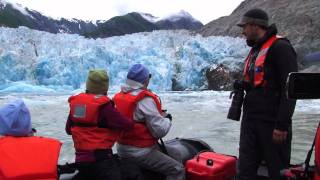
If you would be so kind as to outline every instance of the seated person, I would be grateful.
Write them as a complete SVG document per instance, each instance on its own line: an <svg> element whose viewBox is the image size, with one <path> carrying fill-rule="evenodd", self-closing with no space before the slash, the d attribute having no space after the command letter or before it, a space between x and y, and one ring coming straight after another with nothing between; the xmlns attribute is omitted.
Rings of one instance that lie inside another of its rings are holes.
<svg viewBox="0 0 320 180"><path fill-rule="evenodd" d="M160 151L157 145L157 140L163 137L168 133L171 126L171 115L167 114L162 111L161 103L157 95L147 89L151 76L147 68L140 64L135 64L130 69L127 75L126 85L122 86L121 91L114 96L114 100L117 109L127 117L135 121L133 130L124 132L121 135L118 141L117 150L119 156L124 159L137 163L140 167L157 172L165 175L167 180L181 180L185 179L185 171L180 158L175 156L178 161Z"/></svg>
<svg viewBox="0 0 320 180"><path fill-rule="evenodd" d="M109 83L109 79L105 70L91 70L87 78L86 85L86 93L82 93L69 97L70 111L66 126L66 130L67 134L72 135L75 149L75 161L80 172L78 176L83 178L81 179L100 180L120 180L121 176L120 169L117 160L113 154L112 148L119 136L121 130L128 130L133 128L133 121L125 117L116 110L112 101L107 96Z"/></svg>
<svg viewBox="0 0 320 180"><path fill-rule="evenodd" d="M31 120L29 111L22 100L18 99L5 105L0 108L0 154L1 158L0 163L0 180L18 180L41 179L53 180L58 178L57 171L57 166L61 143L57 140L50 138L48 138L33 136L33 132L31 126Z"/></svg>

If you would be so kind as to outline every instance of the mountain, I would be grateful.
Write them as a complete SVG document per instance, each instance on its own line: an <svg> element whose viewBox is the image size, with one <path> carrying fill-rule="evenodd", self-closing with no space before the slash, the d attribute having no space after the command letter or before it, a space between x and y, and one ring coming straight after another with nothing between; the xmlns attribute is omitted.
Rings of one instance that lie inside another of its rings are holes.
<svg viewBox="0 0 320 180"><path fill-rule="evenodd" d="M244 13L250 9L255 8L260 8L264 10L269 14L270 23L276 23L280 35L282 35L288 38L297 50L300 61L304 55L315 51L319 51L320 43L320 0L245 0L229 15L210 22L203 27L197 32L201 33L204 37L217 35L237 37L241 35L241 29L235 25L241 18Z"/></svg>
<svg viewBox="0 0 320 180"><path fill-rule="evenodd" d="M149 32L155 30L163 30L180 29L195 30L200 29L203 25L201 22L195 19L187 12L182 10L178 13L167 17L162 19L155 17L150 14L133 12L122 16L117 16L112 18L99 26L96 31L90 32L85 34L86 37L91 37L95 38L100 37L108 37L117 35L121 35L134 33L141 32Z"/></svg>
<svg viewBox="0 0 320 180"><path fill-rule="evenodd" d="M187 12L183 10L182 9L179 13L175 14L172 15L160 20L156 21L156 25L161 29L184 29L195 30L200 29L203 25L201 22L195 19Z"/></svg>
<svg viewBox="0 0 320 180"><path fill-rule="evenodd" d="M104 37L117 36L126 34L130 34L139 32L143 32L155 30L159 29L155 24L142 17L139 13L133 12L122 16L118 16L114 17L107 21L99 25L94 31L88 32L84 34L87 37L91 37L95 38L99 37L104 38Z"/></svg>
<svg viewBox="0 0 320 180"><path fill-rule="evenodd" d="M0 26L16 28L20 26L25 26L29 28L52 33L63 33L78 34L93 38L101 38L147 31L169 29L180 29L195 30L199 29L203 26L200 22L196 20L188 13L184 11L179 12L179 13L158 21L151 20L152 17L156 19L156 18L149 14L133 12L122 16L117 16L105 21L98 21L94 22L90 21L85 21L77 19L71 19L71 20L63 18L59 19L55 19L45 16L38 12L24 7L18 4L10 3L4 0L0 0Z"/></svg>
<svg viewBox="0 0 320 180"><path fill-rule="evenodd" d="M44 16L40 13L36 11L30 10L21 6L21 5L11 3L1 0L0 3L0 26L3 26L15 28L21 26L25 26L29 28L53 33L57 33L61 32L82 34L89 31L93 31L97 27L93 23L75 19L69 20L62 18L60 20L56 20L49 17Z"/></svg>

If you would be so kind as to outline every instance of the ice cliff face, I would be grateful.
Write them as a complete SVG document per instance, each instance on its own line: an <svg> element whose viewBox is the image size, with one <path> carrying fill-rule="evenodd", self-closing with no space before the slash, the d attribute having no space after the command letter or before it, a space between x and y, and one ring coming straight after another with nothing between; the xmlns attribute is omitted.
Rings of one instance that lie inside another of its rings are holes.
<svg viewBox="0 0 320 180"><path fill-rule="evenodd" d="M126 74L130 66L136 63L141 63L148 67L153 75L150 88L156 91L193 89L196 90L207 87L205 76L206 69L215 64L224 64L230 69L237 68L242 61L248 50L243 39L227 37L214 37L204 38L199 35L190 35L188 31L156 31L149 33L139 33L131 35L113 37L104 39L87 39L79 35L57 34L52 34L20 27L19 29L0 28L0 92L31 92L72 91L78 89L83 89L87 74L89 69L98 68L106 69L109 73L111 90L119 90L119 88L126 78Z"/></svg>

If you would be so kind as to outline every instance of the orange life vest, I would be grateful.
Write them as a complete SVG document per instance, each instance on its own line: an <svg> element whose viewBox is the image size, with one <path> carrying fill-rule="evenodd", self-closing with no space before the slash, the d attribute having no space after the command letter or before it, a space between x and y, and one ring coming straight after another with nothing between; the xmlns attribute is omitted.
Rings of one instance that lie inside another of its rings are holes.
<svg viewBox="0 0 320 180"><path fill-rule="evenodd" d="M161 103L160 102L157 95L156 95L151 92L146 90L142 90L139 94L135 96L130 93L125 93L121 92L116 94L114 97L114 101L119 112L120 112L127 117L133 120L134 112L136 108L136 104L141 100L146 97L152 97L155 102L159 113L162 113ZM139 147L149 147L155 144L156 144L157 140L156 138L152 136L150 132L145 123L140 123L135 121L134 125L133 130L122 132L120 137L118 141L121 144L134 146Z"/></svg>
<svg viewBox="0 0 320 180"><path fill-rule="evenodd" d="M0 180L29 180L33 179L38 180L42 179L51 180L57 179L57 166L59 154L61 146L61 142L55 139L34 136L28 137L19 137L5 136L0 138Z"/></svg>
<svg viewBox="0 0 320 180"><path fill-rule="evenodd" d="M111 149L114 144L119 136L119 132L103 127L99 127L98 123L99 121L99 111L101 106L105 104L109 103L110 99L106 96L91 94L82 93L77 95L69 97L70 109L70 116L72 123L71 132L74 143L75 150L88 150L107 149Z"/></svg>
<svg viewBox="0 0 320 180"><path fill-rule="evenodd" d="M282 38L282 37L274 35L265 42L262 46L257 57L256 58L254 66L254 72L253 83L254 87L264 86L266 85L266 81L264 80L265 70L265 61L267 54L268 51L271 46L277 39ZM243 70L244 81L251 83L252 83L250 79L249 70L250 62L253 54L253 50L251 48L251 50L245 61L244 72Z"/></svg>
<svg viewBox="0 0 320 180"><path fill-rule="evenodd" d="M318 125L316 136L315 143L315 171L314 180L320 180L320 129Z"/></svg>

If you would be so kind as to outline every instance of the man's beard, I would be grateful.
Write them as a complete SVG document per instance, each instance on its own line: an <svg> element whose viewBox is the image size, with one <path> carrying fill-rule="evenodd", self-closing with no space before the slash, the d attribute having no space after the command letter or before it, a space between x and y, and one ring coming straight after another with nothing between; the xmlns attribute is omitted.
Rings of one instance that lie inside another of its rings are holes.
<svg viewBox="0 0 320 180"><path fill-rule="evenodd" d="M251 39L247 39L246 42L249 47L253 47L255 45L256 41Z"/></svg>
<svg viewBox="0 0 320 180"><path fill-rule="evenodd" d="M257 33L255 32L251 32L253 33L249 34L246 40L246 42L249 47L253 47L259 40L259 37Z"/></svg>

